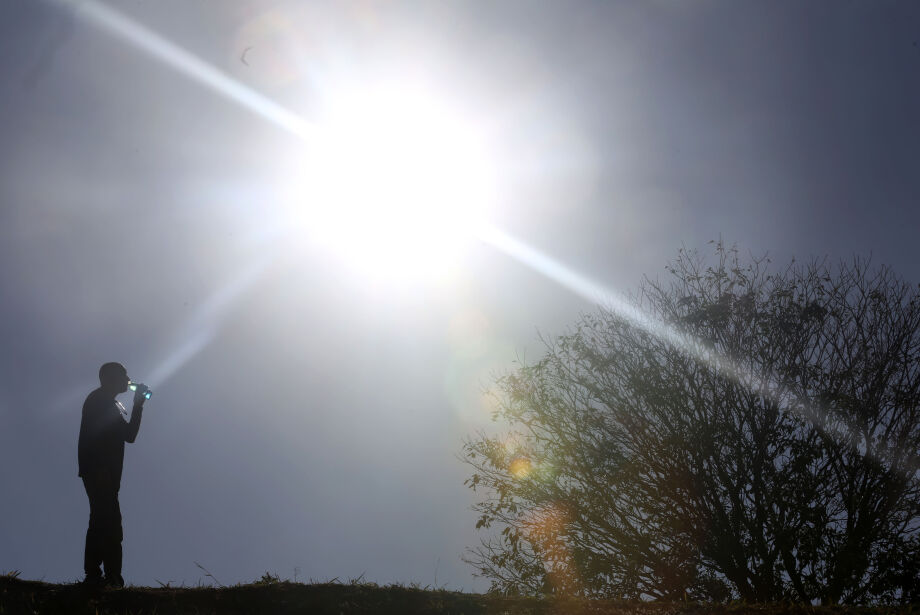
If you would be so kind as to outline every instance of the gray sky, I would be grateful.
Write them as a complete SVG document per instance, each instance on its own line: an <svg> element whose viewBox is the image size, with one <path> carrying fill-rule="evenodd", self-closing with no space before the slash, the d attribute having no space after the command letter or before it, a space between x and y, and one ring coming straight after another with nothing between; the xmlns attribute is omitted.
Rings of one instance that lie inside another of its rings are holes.
<svg viewBox="0 0 920 615"><path fill-rule="evenodd" d="M311 181L310 169L297 167L302 140L87 17L87 5L13 1L0 5L0 492L0 570L55 581L79 580L88 507L75 463L80 407L103 361L117 360L155 389L136 443L128 446L121 496L125 525L125 577L132 584L205 581L197 560L225 584L253 581L267 571L298 580L356 579L485 590L458 557L477 541L465 467L456 458L464 438L489 422L479 394L491 371L512 368L517 355L540 354L535 332L558 333L593 305L558 282L489 245L472 241L449 277L440 282L401 282L365 276L291 226L297 182ZM912 282L920 281L916 237L920 216L920 6L911 2L697 2L309 3L144 1L103 4L239 83L313 123L342 81L361 85L410 70L437 96L464 110L492 145L498 195L489 217L501 230L608 288L627 293L646 275L656 278L681 246L703 249L717 237L778 260L871 255Z"/></svg>

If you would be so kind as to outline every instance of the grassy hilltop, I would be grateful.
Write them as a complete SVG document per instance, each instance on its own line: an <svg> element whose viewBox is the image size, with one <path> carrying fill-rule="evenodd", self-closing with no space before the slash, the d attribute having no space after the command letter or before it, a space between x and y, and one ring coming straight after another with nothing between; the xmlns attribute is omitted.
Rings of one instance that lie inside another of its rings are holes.
<svg viewBox="0 0 920 615"><path fill-rule="evenodd" d="M636 603L555 599L517 598L395 586L383 587L372 584L305 584L271 580L225 588L131 587L119 590L87 590L78 584L53 584L19 579L12 575L0 576L0 615L39 614L60 615L221 615L264 614L268 615L307 614L347 615L351 614L530 615L580 614L609 615L904 615L920 613L920 607L883 608L818 607L787 605L703 605L691 603Z"/></svg>

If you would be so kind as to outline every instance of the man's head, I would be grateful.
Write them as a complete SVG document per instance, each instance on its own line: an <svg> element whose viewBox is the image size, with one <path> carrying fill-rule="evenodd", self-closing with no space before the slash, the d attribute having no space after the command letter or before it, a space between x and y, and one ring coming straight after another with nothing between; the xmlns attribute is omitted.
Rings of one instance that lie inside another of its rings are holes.
<svg viewBox="0 0 920 615"><path fill-rule="evenodd" d="M115 394L126 392L128 388L129 381L126 368L118 362L110 362L102 365L99 371L99 376L101 387L105 391Z"/></svg>

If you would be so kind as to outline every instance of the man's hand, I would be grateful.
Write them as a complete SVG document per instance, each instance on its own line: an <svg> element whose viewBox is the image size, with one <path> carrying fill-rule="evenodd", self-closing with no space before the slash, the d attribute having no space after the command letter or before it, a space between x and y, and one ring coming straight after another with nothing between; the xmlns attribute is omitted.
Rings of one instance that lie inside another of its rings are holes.
<svg viewBox="0 0 920 615"><path fill-rule="evenodd" d="M138 386L134 393L134 400L133 402L134 408L142 408L144 403L146 400L146 389Z"/></svg>

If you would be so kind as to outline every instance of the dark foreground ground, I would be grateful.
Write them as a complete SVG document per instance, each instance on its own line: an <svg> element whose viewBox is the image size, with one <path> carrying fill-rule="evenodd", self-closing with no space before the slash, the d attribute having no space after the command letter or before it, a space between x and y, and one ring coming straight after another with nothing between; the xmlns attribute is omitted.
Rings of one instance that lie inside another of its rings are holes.
<svg viewBox="0 0 920 615"><path fill-rule="evenodd" d="M785 605L703 605L691 603L634 603L505 597L399 587L381 587L371 584L304 584L285 582L258 583L225 588L204 587L192 588L159 588L131 587L119 590L87 591L79 585L52 584L23 580L10 576L0 576L0 615L38 614L95 615L155 615L318 614L343 615L355 614L526 615L574 614L611 615L920 615L920 607L872 608L818 607Z"/></svg>

